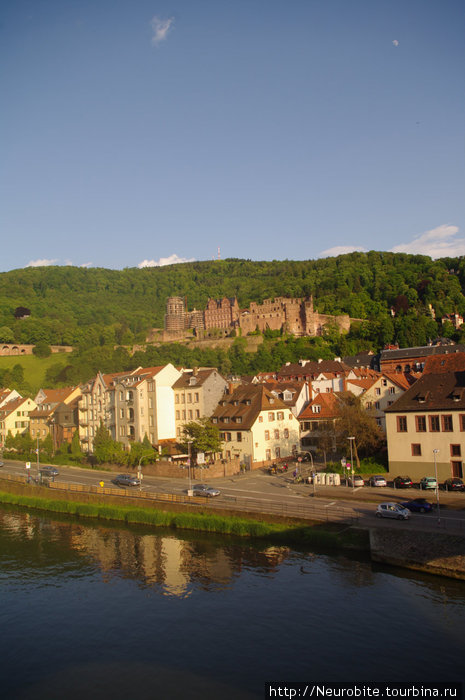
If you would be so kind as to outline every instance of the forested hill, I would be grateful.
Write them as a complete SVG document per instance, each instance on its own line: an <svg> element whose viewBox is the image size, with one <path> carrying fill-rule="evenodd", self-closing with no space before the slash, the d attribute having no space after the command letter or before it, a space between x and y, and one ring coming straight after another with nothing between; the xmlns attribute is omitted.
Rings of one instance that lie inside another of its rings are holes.
<svg viewBox="0 0 465 700"><path fill-rule="evenodd" d="M418 341L433 331L429 304L434 310L438 321L445 313L465 313L465 258L446 258L434 261L425 256L376 252L357 252L337 257L306 261L255 261L235 259L218 260L139 269L110 270L101 268L54 267L28 268L0 273L0 342L79 344L90 342L127 344L144 338L148 328L162 327L167 297L174 295L187 297L189 310L204 308L208 298L237 297L241 307L276 296L299 297L313 295L316 310L327 314L347 313L352 317L366 319L376 324L380 341L393 340L399 335L398 318L407 326L414 318L420 334ZM31 310L31 317L16 321L13 311L21 305ZM390 308L396 310L396 319L392 322Z"/></svg>

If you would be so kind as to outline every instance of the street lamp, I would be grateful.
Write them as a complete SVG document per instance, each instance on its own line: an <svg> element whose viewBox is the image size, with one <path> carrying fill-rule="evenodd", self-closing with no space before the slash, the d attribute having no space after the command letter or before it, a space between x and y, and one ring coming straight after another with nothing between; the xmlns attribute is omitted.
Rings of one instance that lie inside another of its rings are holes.
<svg viewBox="0 0 465 700"><path fill-rule="evenodd" d="M350 442L351 461L352 481L352 489L354 489L354 475L353 456L353 442L356 438L353 436L351 436L347 438Z"/></svg>
<svg viewBox="0 0 465 700"><path fill-rule="evenodd" d="M440 525L440 512L439 491L438 477L437 466L437 461L436 457L439 452L439 449L433 449L434 463L435 470L436 488L437 514L438 512L438 525Z"/></svg>
<svg viewBox="0 0 465 700"><path fill-rule="evenodd" d="M192 495L191 471L191 445L193 441L189 439L188 444L188 495Z"/></svg>

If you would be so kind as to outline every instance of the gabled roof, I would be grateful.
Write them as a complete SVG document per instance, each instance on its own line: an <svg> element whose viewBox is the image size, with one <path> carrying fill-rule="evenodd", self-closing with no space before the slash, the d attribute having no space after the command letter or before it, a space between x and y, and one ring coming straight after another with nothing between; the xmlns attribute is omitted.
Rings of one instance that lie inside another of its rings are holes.
<svg viewBox="0 0 465 700"><path fill-rule="evenodd" d="M226 395L222 398L214 412L212 417L222 430L248 430L254 425L262 411L273 411L285 409L289 410L285 403L275 396L262 384L250 384L237 387L232 394Z"/></svg>
<svg viewBox="0 0 465 700"><path fill-rule="evenodd" d="M75 387L65 387L67 388L51 389L47 389L41 388L38 393L35 399L36 403L40 403L57 404L62 402L72 394L76 389Z"/></svg>
<svg viewBox="0 0 465 700"><path fill-rule="evenodd" d="M221 378L222 378L217 369L213 368L198 369L196 372L192 371L183 372L181 376L173 385L173 389L182 389L199 387L203 385L212 375L216 374Z"/></svg>
<svg viewBox="0 0 465 700"><path fill-rule="evenodd" d="M9 415L20 408L22 404L28 401L33 401L32 399L24 398L20 397L7 402L0 410L0 416L5 417Z"/></svg>
<svg viewBox="0 0 465 700"><path fill-rule="evenodd" d="M326 393L319 393L312 400L302 411L298 416L299 420L311 420L335 418L339 416L341 402L338 393L332 392ZM313 406L319 406L320 408L319 412L313 411Z"/></svg>
<svg viewBox="0 0 465 700"><path fill-rule="evenodd" d="M435 356L427 359L425 369L422 376L390 407L384 410L391 413L408 412L413 411L417 412L446 410L455 411L465 411L465 352L456 354Z"/></svg>

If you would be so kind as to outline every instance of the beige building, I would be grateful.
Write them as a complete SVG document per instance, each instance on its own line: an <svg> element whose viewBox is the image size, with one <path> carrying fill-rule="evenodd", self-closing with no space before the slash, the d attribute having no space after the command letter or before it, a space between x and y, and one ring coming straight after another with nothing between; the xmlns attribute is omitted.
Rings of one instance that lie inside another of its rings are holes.
<svg viewBox="0 0 465 700"><path fill-rule="evenodd" d="M393 404L411 385L407 378L404 374L392 373L384 373L375 380L371 380L370 385L361 396L362 404L369 415L374 417L379 427L386 433L386 425L385 410ZM351 388L349 383L347 388Z"/></svg>
<svg viewBox="0 0 465 700"><path fill-rule="evenodd" d="M422 376L391 406L386 409L386 429L389 458L389 471L391 476L406 475L417 481L424 476L435 476L437 471L439 483L450 477L464 477L463 461L465 450L465 352L448 355L441 355L428 358Z"/></svg>
<svg viewBox="0 0 465 700"><path fill-rule="evenodd" d="M205 417L211 416L228 386L227 382L215 368L200 368L192 370L183 370L181 375L173 386L175 417L176 439L181 440L184 432L183 427L186 423Z"/></svg>
<svg viewBox="0 0 465 700"><path fill-rule="evenodd" d="M222 398L212 417L212 422L220 428L223 445L223 458L244 463L251 469L258 463L289 457L299 449L299 423L288 406L263 385L250 384L237 387L233 392Z"/></svg>
<svg viewBox="0 0 465 700"><path fill-rule="evenodd" d="M6 437L10 431L13 436L29 432L30 422L29 413L36 408L36 404L31 398L18 398L6 403L0 410L0 440L1 446L4 446Z"/></svg>
<svg viewBox="0 0 465 700"><path fill-rule="evenodd" d="M127 446L134 441L142 442L146 435L152 444L159 446L169 441L174 441L176 434L174 397L173 386L180 377L182 373L172 365L168 365L162 367L140 368L131 373L120 375L114 379L109 405L110 415L110 428L113 438Z"/></svg>

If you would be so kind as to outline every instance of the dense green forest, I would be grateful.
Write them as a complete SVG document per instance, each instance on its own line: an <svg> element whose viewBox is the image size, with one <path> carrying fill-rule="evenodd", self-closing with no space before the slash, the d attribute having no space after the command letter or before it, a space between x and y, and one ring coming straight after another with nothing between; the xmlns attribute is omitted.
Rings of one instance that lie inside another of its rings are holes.
<svg viewBox="0 0 465 700"><path fill-rule="evenodd" d="M377 351L387 343L396 342L402 347L427 344L428 340L443 334L463 343L465 333L440 322L443 315L456 312L465 315L465 258L432 259L426 256L371 251L310 261L260 261L231 259L179 264L170 266L116 271L98 268L55 267L29 268L0 273L0 342L64 344L76 346L76 353L49 369L49 386L84 381L93 370L114 371L132 368L134 362L147 366L170 361L176 364L217 366L223 369L241 373L278 368L284 361L295 361L301 357L326 357L352 354L368 348ZM150 328L162 327L167 297L173 295L187 296L188 309L204 309L208 299L236 296L241 307L277 296L300 297L313 296L316 310L329 314L345 313L362 321L354 324L349 334L342 336L329 327L322 339L266 338L258 353L251 357L238 338L230 352L190 350L177 344L147 350L132 357L123 349L114 350L113 346L143 342ZM27 319L16 319L16 307L26 307L31 313Z"/></svg>

